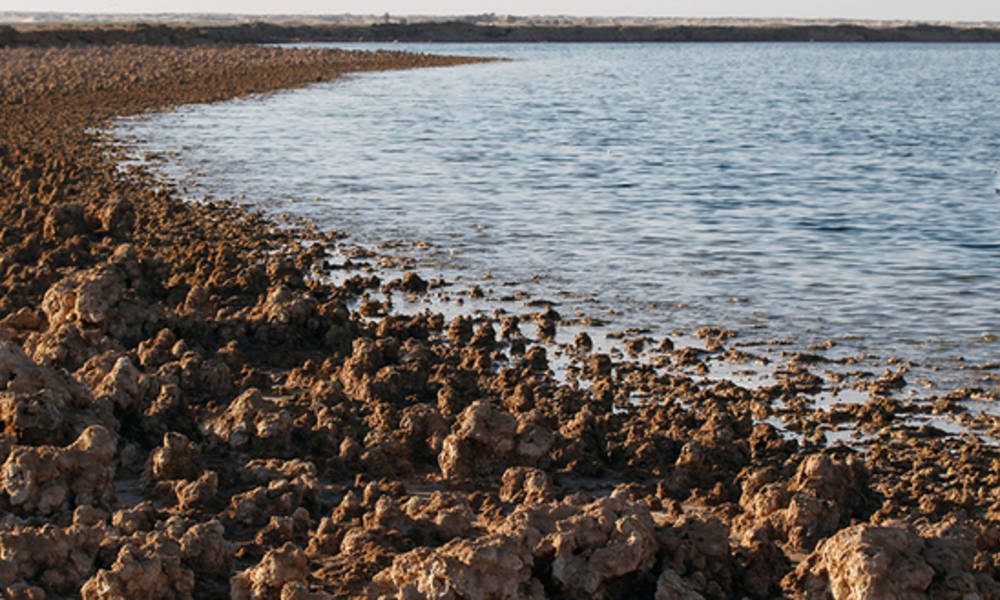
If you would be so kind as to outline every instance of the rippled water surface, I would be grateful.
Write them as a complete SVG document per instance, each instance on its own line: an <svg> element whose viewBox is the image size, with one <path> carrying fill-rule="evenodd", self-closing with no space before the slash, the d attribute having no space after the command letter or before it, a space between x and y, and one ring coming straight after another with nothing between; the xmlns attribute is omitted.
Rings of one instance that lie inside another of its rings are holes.
<svg viewBox="0 0 1000 600"><path fill-rule="evenodd" d="M793 44L471 45L392 45L392 49L510 57L510 62L360 75L295 91L128 120L117 129L142 140L142 151L181 151L163 168L202 191L304 216L372 243L397 238L432 241L438 258L472 278L491 271L494 284L518 280L538 293L598 313L607 308L623 310L618 322L663 331L715 323L765 338L846 339L851 348L915 358L995 359L1000 287L1000 197L995 192L1000 155L1000 45Z"/></svg>

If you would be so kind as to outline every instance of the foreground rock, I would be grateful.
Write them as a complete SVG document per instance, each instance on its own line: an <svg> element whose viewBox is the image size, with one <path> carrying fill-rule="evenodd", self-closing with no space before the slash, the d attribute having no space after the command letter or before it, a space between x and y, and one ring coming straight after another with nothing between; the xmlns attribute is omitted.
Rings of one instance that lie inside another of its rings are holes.
<svg viewBox="0 0 1000 600"><path fill-rule="evenodd" d="M843 599L884 598L1000 598L1000 586L989 569L976 559L976 544L971 530L954 524L944 524L919 535L905 526L880 526L860 525L844 529L827 539L789 576L787 581L796 598Z"/></svg>

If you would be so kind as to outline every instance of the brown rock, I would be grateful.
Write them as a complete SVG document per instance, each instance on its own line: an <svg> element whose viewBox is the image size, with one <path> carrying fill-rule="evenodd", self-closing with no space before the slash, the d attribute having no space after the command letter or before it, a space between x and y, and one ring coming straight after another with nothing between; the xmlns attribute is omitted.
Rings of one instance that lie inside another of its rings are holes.
<svg viewBox="0 0 1000 600"><path fill-rule="evenodd" d="M51 208L45 218L43 229L45 239L51 241L60 241L67 240L75 235L89 233L89 226L84 220L84 207L78 203L57 205Z"/></svg>
<svg viewBox="0 0 1000 600"><path fill-rule="evenodd" d="M195 285L189 290L184 302L182 310L184 313L197 315L203 318L213 316L215 312L215 308L210 299L211 294L207 287L200 285Z"/></svg>
<svg viewBox="0 0 1000 600"><path fill-rule="evenodd" d="M65 322L74 321L86 325L99 325L105 322L110 309L119 301L125 289L123 277L118 268L105 264L90 269L79 271L59 281L45 293L42 303L42 308L52 328Z"/></svg>
<svg viewBox="0 0 1000 600"><path fill-rule="evenodd" d="M844 529L822 542L810 556L797 567L794 575L786 579L786 587L791 587L795 598L850 600L924 599L935 574L923 555L926 549L924 540L914 533L899 527L878 527L867 525L859 525Z"/></svg>
<svg viewBox="0 0 1000 600"><path fill-rule="evenodd" d="M518 421L512 416L502 412L485 402L479 401L466 408L457 419L455 431L445 438L438 460L443 476L450 479L467 477L478 471L480 466L486 469L493 468L515 450L514 436Z"/></svg>
<svg viewBox="0 0 1000 600"><path fill-rule="evenodd" d="M251 388L233 400L223 413L208 421L205 426L206 433L213 435L224 441L230 446L236 448L244 448L250 446L261 448L283 449L288 447L293 423L288 413L279 409L272 401L265 399L257 388Z"/></svg>
<svg viewBox="0 0 1000 600"><path fill-rule="evenodd" d="M410 293L424 293L428 288L428 283L420 277L415 272L408 272L402 279L400 287L403 291Z"/></svg>
<svg viewBox="0 0 1000 600"><path fill-rule="evenodd" d="M855 518L866 518L876 504L868 483L868 475L863 463L851 457L842 459L823 454L814 454L806 457L800 464L791 481L782 480L776 471L766 471L745 480L740 505L747 513L736 525L743 530L758 526L764 521L771 527L777 540L786 541L793 548L810 551L820 539L832 534Z"/></svg>
<svg viewBox="0 0 1000 600"><path fill-rule="evenodd" d="M174 540L156 531L140 542L127 542L119 550L115 561L109 569L101 569L85 583L80 592L84 600L108 600L124 598L177 599L191 599L194 585L193 573L181 565L180 545Z"/></svg>
<svg viewBox="0 0 1000 600"><path fill-rule="evenodd" d="M548 533L534 549L535 556L552 555L551 572L552 578L568 596L595 597L604 595L608 585L628 574L648 569L653 566L658 545L651 516L644 505L629 503L622 498L623 494L615 494L583 507L580 513L557 522L555 531Z"/></svg>
<svg viewBox="0 0 1000 600"><path fill-rule="evenodd" d="M109 351L88 360L76 373L77 377L85 381L98 402L108 404L116 408L126 410L141 403L145 395L147 385L139 372L128 357L113 351Z"/></svg>
<svg viewBox="0 0 1000 600"><path fill-rule="evenodd" d="M462 316L458 316L449 323L446 334L451 343L457 346L464 346L469 342L473 335L472 319Z"/></svg>
<svg viewBox="0 0 1000 600"><path fill-rule="evenodd" d="M654 568L660 545L647 504L631 501L626 490L617 488L610 496L587 503L580 502L571 497L558 504L552 503L520 506L494 530L531 548L529 563L534 573L542 573L560 595L567 597L603 597L607 595L626 594L633 577L640 580Z"/></svg>
<svg viewBox="0 0 1000 600"><path fill-rule="evenodd" d="M499 535L486 535L471 540L456 539L437 549L423 547L397 556L390 567L378 573L374 578L371 595L376 598L388 600L398 598L400 589L411 598L441 599L452 598L510 598L540 600L546 596L541 584L532 578L531 567L533 562L530 550L521 538Z"/></svg>
<svg viewBox="0 0 1000 600"><path fill-rule="evenodd" d="M257 544L263 548L276 547L288 542L299 544L309 542L309 530L312 523L308 510L299 507L289 516L272 516L267 524L257 532L254 539Z"/></svg>
<svg viewBox="0 0 1000 600"><path fill-rule="evenodd" d="M116 511L112 516L111 525L125 535L131 535L136 533L150 531L154 526L156 519L155 510L151 501L144 501L132 507L122 508Z"/></svg>
<svg viewBox="0 0 1000 600"><path fill-rule="evenodd" d="M704 600L704 596L695 591L691 586L674 571L669 569L662 572L657 581L656 589L654 600Z"/></svg>
<svg viewBox="0 0 1000 600"><path fill-rule="evenodd" d="M520 504L537 504L551 501L554 497L555 487L545 472L535 468L525 467L511 467L504 472L502 478L502 486L499 494L501 501Z"/></svg>
<svg viewBox="0 0 1000 600"><path fill-rule="evenodd" d="M314 315L318 305L315 299L310 296L294 292L284 285L280 284L271 288L256 308L255 312L260 315L269 323L286 325L303 324L310 317Z"/></svg>
<svg viewBox="0 0 1000 600"><path fill-rule="evenodd" d="M73 594L77 592L81 584L92 574L102 540L109 534L97 514L97 522L85 517L83 513L68 527L63 528L48 524L39 527L21 525L9 519L0 524L0 583L0 595L3 589L11 590L19 583L23 589L31 587L38 588L44 598L45 591L58 595Z"/></svg>
<svg viewBox="0 0 1000 600"><path fill-rule="evenodd" d="M29 307L25 306L12 313L0 319L0 328L7 328L19 330L39 330L43 323L42 319L37 312Z"/></svg>
<svg viewBox="0 0 1000 600"><path fill-rule="evenodd" d="M164 435L162 445L152 451L147 467L147 476L158 481L178 479L195 479L202 473L202 461L200 449L184 435L176 432L169 432Z"/></svg>
<svg viewBox="0 0 1000 600"><path fill-rule="evenodd" d="M606 376L610 375L613 367L613 363L610 357L606 354L592 354L587 360L585 364L585 372L590 376L595 377Z"/></svg>
<svg viewBox="0 0 1000 600"><path fill-rule="evenodd" d="M137 353L141 364L147 368L154 368L172 359L171 349L178 342L175 335L170 329L161 329L155 337L145 340L139 344Z"/></svg>
<svg viewBox="0 0 1000 600"><path fill-rule="evenodd" d="M72 370L78 368L93 355L112 348L114 344L97 328L85 328L76 322L64 322L40 332L31 333L25 343L25 350L37 363L48 366L59 366Z"/></svg>
<svg viewBox="0 0 1000 600"><path fill-rule="evenodd" d="M537 464L545 458L555 443L555 435L541 424L542 418L538 412L530 412L517 415L518 425L515 438L516 444L514 448L515 459L518 463L532 465Z"/></svg>
<svg viewBox="0 0 1000 600"><path fill-rule="evenodd" d="M285 479L290 480L301 476L312 478L317 477L317 470L314 463L298 459L283 460L279 459L252 459L241 468L239 473L242 480L249 483L262 484L267 484L274 480Z"/></svg>
<svg viewBox="0 0 1000 600"><path fill-rule="evenodd" d="M859 525L843 529L824 541L782 583L793 598L841 599L936 598L955 600L973 598L1000 598L1000 586L990 571L976 560L975 532L951 520L925 527L920 536L904 524L888 524L884 526Z"/></svg>
<svg viewBox="0 0 1000 600"><path fill-rule="evenodd" d="M313 476L301 475L292 479L278 479L270 481L266 486L260 486L231 497L228 512L229 516L237 522L261 525L275 515L290 515L305 502L310 505L315 505L319 491L319 483Z"/></svg>
<svg viewBox="0 0 1000 600"><path fill-rule="evenodd" d="M196 481L176 481L174 491L179 507L184 510L205 505L216 496L218 488L218 475L215 471L207 470Z"/></svg>
<svg viewBox="0 0 1000 600"><path fill-rule="evenodd" d="M412 496L401 507L408 517L413 520L415 527L431 531L436 539L443 540L448 540L468 534L472 528L475 520L475 515L463 495L454 493L444 493L437 491L428 496Z"/></svg>
<svg viewBox="0 0 1000 600"><path fill-rule="evenodd" d="M49 446L14 446L2 468L3 491L7 496L11 506L18 512L48 514L68 507L86 504L101 507L109 507L114 494L112 484L115 469L113 459L116 447L111 433L103 427L96 425L87 428L76 441L64 448Z"/></svg>
<svg viewBox="0 0 1000 600"><path fill-rule="evenodd" d="M198 571L207 571L217 573L225 573L231 569L235 545L225 539L225 529L221 522L214 519L208 522L195 524L184 533L180 540L181 555L185 563L192 566Z"/></svg>
<svg viewBox="0 0 1000 600"><path fill-rule="evenodd" d="M726 598L730 589L738 588L737 570L730 541L730 529L718 519L713 517L703 518L695 516L683 515L674 522L662 528L659 533L663 572L672 571L682 578L685 585L706 598Z"/></svg>
<svg viewBox="0 0 1000 600"><path fill-rule="evenodd" d="M234 600L262 600L285 596L285 588L291 586L290 593L296 589L295 583L303 583L308 575L307 557L301 549L290 542L279 548L268 551L258 564L231 578L230 597Z"/></svg>
<svg viewBox="0 0 1000 600"><path fill-rule="evenodd" d="M136 218L135 210L131 202L115 195L106 201L88 205L85 217L88 224L96 230L115 235L124 235L130 233L134 225Z"/></svg>
<svg viewBox="0 0 1000 600"><path fill-rule="evenodd" d="M15 435L21 444L63 444L75 438L89 425L100 423L111 428L116 428L117 424L108 407L98 404L87 389L64 371L53 369L36 364L17 345L0 341L0 419L6 431Z"/></svg>

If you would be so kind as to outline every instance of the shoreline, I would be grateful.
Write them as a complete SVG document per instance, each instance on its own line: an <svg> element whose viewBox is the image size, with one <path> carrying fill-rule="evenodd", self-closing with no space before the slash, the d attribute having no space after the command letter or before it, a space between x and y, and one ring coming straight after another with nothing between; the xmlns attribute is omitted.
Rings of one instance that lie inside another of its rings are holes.
<svg viewBox="0 0 1000 600"><path fill-rule="evenodd" d="M168 597L435 598L450 586L458 597L771 597L814 598L841 588L1000 597L999 451L974 437L906 426L907 416L929 407L900 396L906 369L856 376L869 400L839 407L810 404L823 385L821 354L789 357L771 384L747 389L724 379L703 381L692 374L713 355L740 354L723 328L698 331L705 349L662 345L662 369L596 351L584 331L565 350L575 370L571 382L557 380L545 341L564 320L552 306L539 305L531 317L445 318L431 311L402 315L379 298L393 292L425 297L430 283L411 273L386 281L380 269L328 283L336 237L302 228L283 229L261 216L224 203L190 204L142 170L125 173L92 131L113 117L185 103L215 101L294 87L356 71L460 64L477 60L419 55L228 46L116 46L4 49L0 106L0 204L3 208L0 315L0 512L0 584L17 596L81 594L86 598L142 597L158 591ZM825 431L845 422L872 436L863 449L826 444ZM937 412L959 411L969 391L956 390L927 403ZM868 561L873 549L916 577L903 581ZM800 438L786 439L767 419L780 417Z"/></svg>
<svg viewBox="0 0 1000 600"><path fill-rule="evenodd" d="M218 25L171 25L144 23L128 25L0 25L0 47L127 43L191 44L208 43L371 42L437 42L460 43L590 42L609 43L632 42L732 42L751 43L770 42L919 43L1000 43L1000 27L980 25L914 24L868 25L857 23L822 24L672 25L549 25L533 24L505 25L473 23L459 20L408 23L342 24L286 24L270 23L262 20L251 23Z"/></svg>

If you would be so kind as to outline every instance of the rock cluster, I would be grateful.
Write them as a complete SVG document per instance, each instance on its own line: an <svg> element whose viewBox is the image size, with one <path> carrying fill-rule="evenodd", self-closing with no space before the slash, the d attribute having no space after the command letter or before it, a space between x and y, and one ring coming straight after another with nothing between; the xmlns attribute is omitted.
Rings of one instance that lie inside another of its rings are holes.
<svg viewBox="0 0 1000 600"><path fill-rule="evenodd" d="M88 133L110 117L182 102L210 101L327 79L345 71L454 64L465 60L416 55L230 46L89 46L52 49L0 49L0 282L0 598L458 598L637 597L656 598L997 598L1000 558L1000 453L974 436L945 436L904 424L896 371L867 386L871 401L853 408L811 409L808 397L826 385L811 361L795 360L772 383L754 389L702 377L707 361L732 354L729 331L704 329L708 349L676 348L669 339L661 343L662 367L594 351L589 335L562 347L550 337L561 316L551 307L531 317L543 324L536 340L520 333L519 319L393 313L391 294L428 294L433 287L414 273L386 285L372 272L329 283L333 237L308 228L284 229L223 203L186 204L147 173L120 171L112 149ZM818 441L831 424L847 421L877 427L876 444L827 447ZM555 377L556 359L569 361L566 378ZM636 356L648 345L633 335L629 346Z"/></svg>

